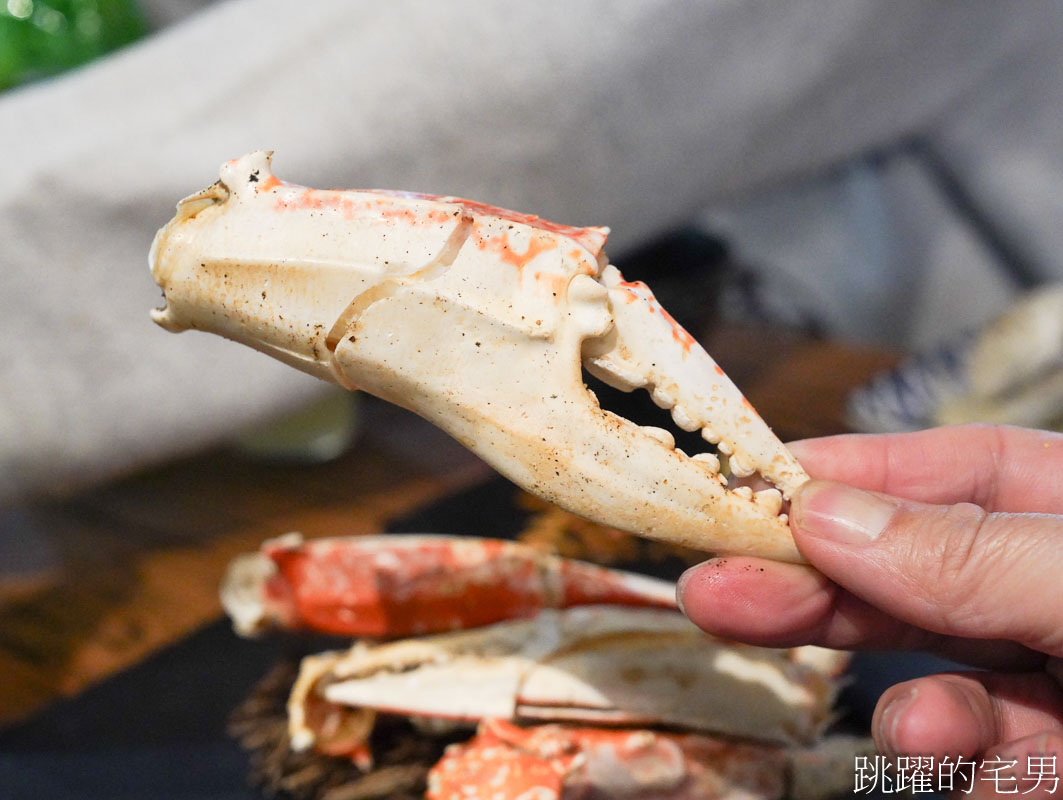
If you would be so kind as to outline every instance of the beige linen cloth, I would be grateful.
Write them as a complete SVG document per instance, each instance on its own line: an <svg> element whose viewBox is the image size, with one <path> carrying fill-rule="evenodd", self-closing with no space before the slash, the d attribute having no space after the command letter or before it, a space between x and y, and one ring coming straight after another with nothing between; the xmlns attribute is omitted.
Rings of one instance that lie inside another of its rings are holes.
<svg viewBox="0 0 1063 800"><path fill-rule="evenodd" d="M727 237L747 263L764 266L767 291L811 306L835 335L907 346L983 319L1008 301L1019 284L1063 274L1063 5L1000 0L948 3L808 0L804 2L555 0L523 4L394 0L385 3L238 1L213 5L90 67L0 97L0 504L61 492L219 441L244 425L295 407L322 389L314 381L249 350L200 334L169 335L151 324L147 313L161 298L145 267L149 244L178 199L214 181L220 162L260 147L275 150L275 171L287 180L314 186L402 188L470 197L572 224L608 224L613 254L668 226L694 219ZM995 233L987 244L923 159L910 141L933 153Z"/></svg>

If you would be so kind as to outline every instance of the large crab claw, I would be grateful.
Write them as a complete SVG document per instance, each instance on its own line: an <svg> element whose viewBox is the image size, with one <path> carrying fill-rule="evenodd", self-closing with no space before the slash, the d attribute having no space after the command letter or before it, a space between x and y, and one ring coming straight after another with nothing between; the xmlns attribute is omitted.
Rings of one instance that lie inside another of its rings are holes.
<svg viewBox="0 0 1063 800"><path fill-rule="evenodd" d="M220 182L180 203L176 217L157 234L150 267L167 300L153 318L167 330L203 329L240 341L319 377L362 389L409 409L437 424L519 485L577 514L628 531L710 551L751 553L789 561L801 561L787 527L782 501L808 476L707 353L659 307L644 284L626 282L602 254L606 228L574 228L456 198L382 192L315 190L284 183L271 175L269 154L258 152L222 165ZM646 388L682 429L701 431L740 477L757 473L774 487L754 493L747 487L728 489L715 452L689 456L677 450L668 431L639 426L600 407L584 384L581 366L611 385L625 389Z"/></svg>

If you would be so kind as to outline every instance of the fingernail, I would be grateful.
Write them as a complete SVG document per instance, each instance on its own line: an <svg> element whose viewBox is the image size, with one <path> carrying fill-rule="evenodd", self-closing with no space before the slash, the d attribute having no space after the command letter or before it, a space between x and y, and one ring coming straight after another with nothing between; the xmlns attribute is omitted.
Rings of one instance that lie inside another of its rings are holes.
<svg viewBox="0 0 1063 800"><path fill-rule="evenodd" d="M684 596L691 581L695 581L700 590L712 583L715 572L721 564L726 563L726 559L710 559L685 570L678 579L676 585L676 600L680 611L686 615Z"/></svg>
<svg viewBox="0 0 1063 800"><path fill-rule="evenodd" d="M700 564L690 567L681 574L677 581L676 588L676 598L679 609L682 613L686 613L684 602L684 597L687 587L691 580L696 579L700 576L704 576L706 568L715 560L711 559Z"/></svg>
<svg viewBox="0 0 1063 800"><path fill-rule="evenodd" d="M786 442L786 447L796 459L800 462L806 454L810 451L809 440L796 440L794 441Z"/></svg>
<svg viewBox="0 0 1063 800"><path fill-rule="evenodd" d="M887 756L896 755L895 748L899 726L906 711L912 706L919 690L914 687L890 701L879 716L875 727L874 738L877 745Z"/></svg>
<svg viewBox="0 0 1063 800"><path fill-rule="evenodd" d="M836 483L823 481L811 481L801 488L795 496L791 511L796 527L807 535L844 544L857 545L865 544L875 540L889 523L896 509L892 503L874 494Z"/></svg>
<svg viewBox="0 0 1063 800"><path fill-rule="evenodd" d="M692 570L688 569L679 578L676 585L676 599L679 610L684 614L686 614L683 599L683 595L686 583L689 579L688 576Z"/></svg>

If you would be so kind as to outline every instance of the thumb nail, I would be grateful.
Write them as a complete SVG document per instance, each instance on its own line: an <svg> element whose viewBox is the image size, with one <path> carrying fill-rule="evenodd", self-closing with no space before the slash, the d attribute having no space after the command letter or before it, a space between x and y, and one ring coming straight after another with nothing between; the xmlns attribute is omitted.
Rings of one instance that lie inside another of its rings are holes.
<svg viewBox="0 0 1063 800"><path fill-rule="evenodd" d="M838 483L823 481L810 481L796 493L791 511L795 525L804 535L850 545L866 544L875 540L887 526L896 510L896 506L888 500L874 494Z"/></svg>
<svg viewBox="0 0 1063 800"><path fill-rule="evenodd" d="M903 718L908 710L914 705L918 692L917 687L912 687L909 691L889 701L881 713L874 721L874 736L877 746L882 750L884 755L891 756L897 756L898 734Z"/></svg>
<svg viewBox="0 0 1063 800"><path fill-rule="evenodd" d="M676 588L676 599L677 605L680 611L685 614L684 599L685 587L689 578L688 576L691 570L689 569L683 573L677 581Z"/></svg>

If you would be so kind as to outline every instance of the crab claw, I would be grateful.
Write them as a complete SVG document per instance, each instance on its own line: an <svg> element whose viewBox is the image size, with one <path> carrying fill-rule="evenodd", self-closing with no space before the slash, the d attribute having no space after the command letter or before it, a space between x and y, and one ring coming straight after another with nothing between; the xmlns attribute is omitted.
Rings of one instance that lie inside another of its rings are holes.
<svg viewBox="0 0 1063 800"><path fill-rule="evenodd" d="M271 175L269 154L258 152L223 165L219 183L179 204L177 216L157 234L149 261L167 302L153 317L168 330L204 329L241 341L315 375L370 392L413 411L442 428L520 486L583 517L627 531L708 551L752 554L801 562L787 525L783 501L808 476L702 348L660 308L644 285L625 282L602 252L608 229L570 227L456 198L384 192L319 191L283 183ZM675 449L671 433L639 425L601 408L583 383L583 367L614 386L648 389L682 429L700 430L740 477L756 472L773 487L754 493L746 487L728 490L717 452L687 455Z"/></svg>

